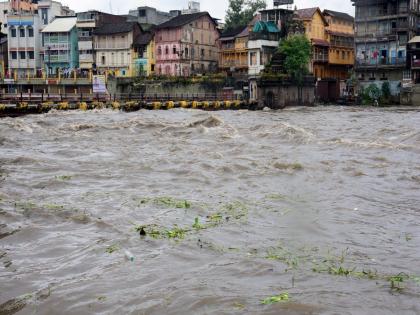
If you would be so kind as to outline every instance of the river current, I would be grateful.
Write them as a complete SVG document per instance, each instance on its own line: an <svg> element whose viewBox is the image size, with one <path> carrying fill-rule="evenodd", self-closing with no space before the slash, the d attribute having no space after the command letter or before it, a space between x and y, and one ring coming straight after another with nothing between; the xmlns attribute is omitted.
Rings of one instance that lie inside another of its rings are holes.
<svg viewBox="0 0 420 315"><path fill-rule="evenodd" d="M0 314L168 314L397 315L419 315L420 308L420 108L385 108L317 107L287 109L283 111L232 111L206 112L193 110L145 111L125 113L108 110L60 112L0 119Z"/></svg>

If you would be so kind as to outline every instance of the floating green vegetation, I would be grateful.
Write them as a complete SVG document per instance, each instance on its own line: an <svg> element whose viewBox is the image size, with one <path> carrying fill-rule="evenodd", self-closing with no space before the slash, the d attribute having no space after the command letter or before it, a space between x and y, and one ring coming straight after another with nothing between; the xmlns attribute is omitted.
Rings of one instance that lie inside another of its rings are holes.
<svg viewBox="0 0 420 315"><path fill-rule="evenodd" d="M241 303L237 302L236 301L233 305L233 307L239 310L241 310L245 309L245 305Z"/></svg>
<svg viewBox="0 0 420 315"><path fill-rule="evenodd" d="M226 216L226 220L229 221L230 219L234 219L238 220L243 218L247 216L248 214L248 210L247 206L243 203L239 201L234 201L236 202L224 204L221 208L221 210L218 214L223 214Z"/></svg>
<svg viewBox="0 0 420 315"><path fill-rule="evenodd" d="M282 293L282 294L274 296L269 297L261 301L261 304L265 305L269 305L282 302L287 302L290 300L289 293Z"/></svg>
<svg viewBox="0 0 420 315"><path fill-rule="evenodd" d="M409 233L406 233L405 236L406 241L408 242L412 240L413 239L413 235Z"/></svg>
<svg viewBox="0 0 420 315"><path fill-rule="evenodd" d="M288 198L285 196L280 194L276 194L272 193L274 194L269 194L265 197L266 199L275 200L285 200Z"/></svg>
<svg viewBox="0 0 420 315"><path fill-rule="evenodd" d="M97 300L101 302L106 300L107 299L106 296L99 296L98 295Z"/></svg>
<svg viewBox="0 0 420 315"><path fill-rule="evenodd" d="M60 175L62 176L58 176L54 177L58 180L63 181L68 181L72 179L72 176L68 175Z"/></svg>
<svg viewBox="0 0 420 315"><path fill-rule="evenodd" d="M199 217L195 218L194 225L193 223L192 227L197 230L205 229L206 227L204 225L200 224L199 218L197 218Z"/></svg>
<svg viewBox="0 0 420 315"><path fill-rule="evenodd" d="M187 209L191 208L192 204L192 203L187 200L182 199L178 199L170 197L157 197L155 198L144 198L139 201L140 205L151 203L169 208L186 209Z"/></svg>
<svg viewBox="0 0 420 315"><path fill-rule="evenodd" d="M399 273L401 274L390 276L386 279L388 280L390 284L391 290L397 291L399 292L405 289L404 282L406 282L410 280L410 276L404 273Z"/></svg>
<svg viewBox="0 0 420 315"><path fill-rule="evenodd" d="M184 239L186 234L192 230L188 229L185 229L181 228L176 225L171 229L169 229L155 225L139 225L135 227L136 232L140 233L143 237L147 235L155 239Z"/></svg>
<svg viewBox="0 0 420 315"><path fill-rule="evenodd" d="M106 253L111 254L119 250L120 250L120 249L118 245L114 244L115 245L108 246L105 251Z"/></svg>
<svg viewBox="0 0 420 315"><path fill-rule="evenodd" d="M277 247L279 248L271 248L267 250L267 254L265 258L272 260L276 260L280 261L284 263L290 268L297 268L299 264L299 258L291 253L290 251L286 250L281 247Z"/></svg>

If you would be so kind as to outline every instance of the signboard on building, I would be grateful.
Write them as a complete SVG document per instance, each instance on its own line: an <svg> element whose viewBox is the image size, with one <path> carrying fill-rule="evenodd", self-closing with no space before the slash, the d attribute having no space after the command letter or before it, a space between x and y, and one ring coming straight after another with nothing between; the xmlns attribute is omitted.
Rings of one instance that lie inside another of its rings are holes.
<svg viewBox="0 0 420 315"><path fill-rule="evenodd" d="M107 94L108 92L106 86L106 79L104 75L94 75L93 78L93 93L96 94Z"/></svg>
<svg viewBox="0 0 420 315"><path fill-rule="evenodd" d="M274 5L275 7L283 5L292 5L294 2L294 0L274 0Z"/></svg>

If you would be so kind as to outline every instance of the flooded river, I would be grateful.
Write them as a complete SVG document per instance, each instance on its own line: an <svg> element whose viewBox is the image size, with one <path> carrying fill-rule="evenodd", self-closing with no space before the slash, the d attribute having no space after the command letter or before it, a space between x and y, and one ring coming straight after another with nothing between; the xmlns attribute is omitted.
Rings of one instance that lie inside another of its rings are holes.
<svg viewBox="0 0 420 315"><path fill-rule="evenodd" d="M0 119L0 314L238 314L419 315L420 308L420 109L371 109L321 107L262 112L235 111L207 112L190 110L150 111L122 113L109 110L86 112L59 112Z"/></svg>

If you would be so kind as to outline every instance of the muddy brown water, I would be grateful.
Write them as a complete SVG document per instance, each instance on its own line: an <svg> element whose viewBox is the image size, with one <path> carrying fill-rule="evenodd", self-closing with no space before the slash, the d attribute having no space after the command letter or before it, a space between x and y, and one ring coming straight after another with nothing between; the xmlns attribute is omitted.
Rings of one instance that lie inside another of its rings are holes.
<svg viewBox="0 0 420 315"><path fill-rule="evenodd" d="M122 113L108 110L85 112L57 112L0 120L0 314L238 314L419 315L420 309L420 109L404 108L370 109L331 107L317 107L271 112L225 111L211 113L191 110L149 111ZM285 293L289 293L289 300L264 306L263 299ZM148 235L140 236L135 226L145 226ZM125 258L125 249L135 256L133 263Z"/></svg>

